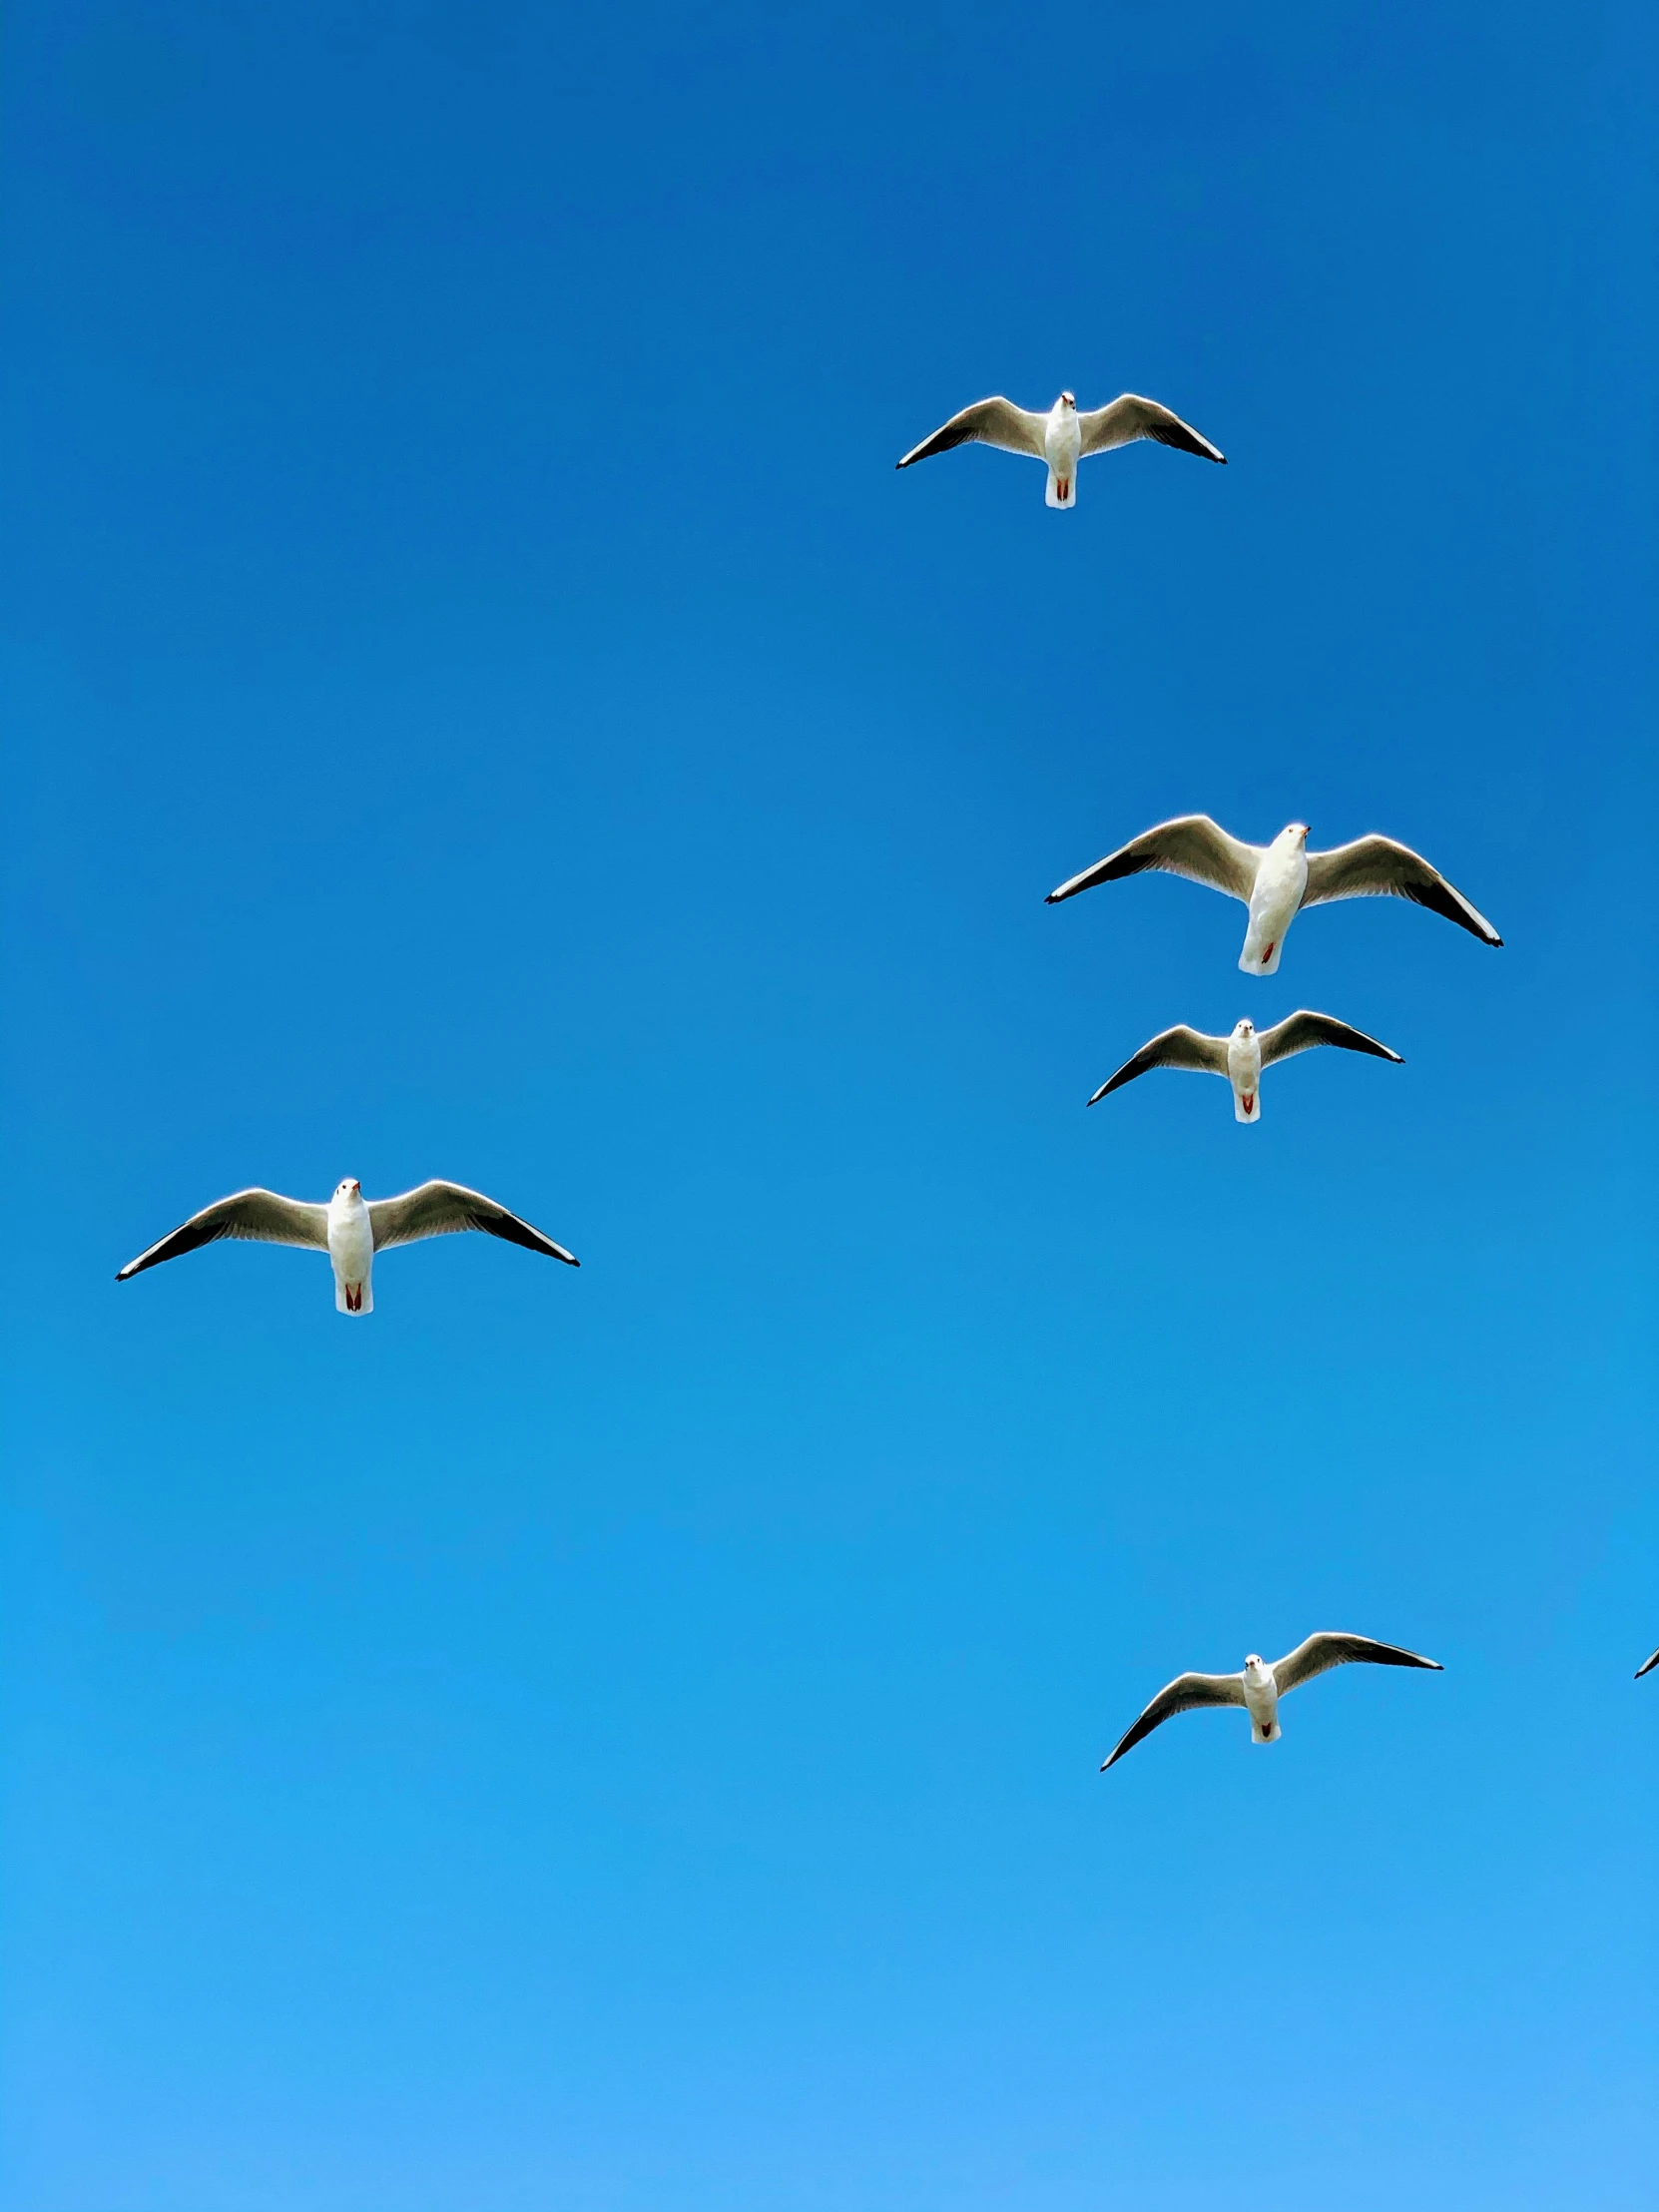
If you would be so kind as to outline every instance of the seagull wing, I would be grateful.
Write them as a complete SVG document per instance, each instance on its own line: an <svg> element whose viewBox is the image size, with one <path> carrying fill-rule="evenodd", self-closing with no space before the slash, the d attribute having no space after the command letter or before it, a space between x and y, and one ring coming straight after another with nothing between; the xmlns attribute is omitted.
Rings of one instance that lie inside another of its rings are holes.
<svg viewBox="0 0 1659 2212"><path fill-rule="evenodd" d="M233 1194L203 1209L119 1271L116 1281L124 1281L145 1270L224 1238L327 1250L327 1206L296 1201L259 1187Z"/></svg>
<svg viewBox="0 0 1659 2212"><path fill-rule="evenodd" d="M367 1202L375 1250L461 1231L481 1231L574 1266L580 1265L573 1255L526 1222L482 1194L447 1181L433 1180L396 1197Z"/></svg>
<svg viewBox="0 0 1659 2212"><path fill-rule="evenodd" d="M1656 1650L1637 1671L1635 1679L1640 1679L1659 1665L1659 1650Z"/></svg>
<svg viewBox="0 0 1659 2212"><path fill-rule="evenodd" d="M1338 1046L1383 1058L1396 1064L1402 1064L1402 1056L1349 1024L1317 1011L1298 1010L1259 1035L1263 1067L1319 1046Z"/></svg>
<svg viewBox="0 0 1659 2212"><path fill-rule="evenodd" d="M1186 1025L1177 1025L1150 1040L1088 1099L1088 1106L1154 1068L1167 1067L1209 1072L1225 1076L1228 1072L1227 1039L1205 1035Z"/></svg>
<svg viewBox="0 0 1659 2212"><path fill-rule="evenodd" d="M1146 438L1225 465L1225 455L1192 427L1158 402L1127 392L1103 407L1078 414L1082 436L1081 455L1086 456Z"/></svg>
<svg viewBox="0 0 1659 2212"><path fill-rule="evenodd" d="M1001 449L1044 459L1044 416L1019 408L1003 397L995 395L964 408L894 464L901 469L966 442L982 442Z"/></svg>
<svg viewBox="0 0 1659 2212"><path fill-rule="evenodd" d="M1496 930L1431 864L1403 844L1379 834L1371 834L1330 850L1308 854L1308 876L1302 906L1358 896L1392 895L1402 897L1442 915L1494 947L1503 942Z"/></svg>
<svg viewBox="0 0 1659 2212"><path fill-rule="evenodd" d="M1281 1697L1330 1668L1349 1663L1360 1662L1442 1671L1439 1663L1399 1647L1357 1635L1339 1632L1316 1632L1273 1666L1273 1674Z"/></svg>
<svg viewBox="0 0 1659 2212"><path fill-rule="evenodd" d="M1047 894L1046 903L1057 903L1095 885L1150 870L1173 873L1215 888L1248 904L1265 849L1230 836L1210 818L1200 815L1175 819L1152 828Z"/></svg>
<svg viewBox="0 0 1659 2212"><path fill-rule="evenodd" d="M1160 1691L1118 1743L1101 1768L1102 1773L1169 1718L1195 1708L1213 1706L1244 1706L1243 1674L1217 1675L1190 1672L1182 1674Z"/></svg>

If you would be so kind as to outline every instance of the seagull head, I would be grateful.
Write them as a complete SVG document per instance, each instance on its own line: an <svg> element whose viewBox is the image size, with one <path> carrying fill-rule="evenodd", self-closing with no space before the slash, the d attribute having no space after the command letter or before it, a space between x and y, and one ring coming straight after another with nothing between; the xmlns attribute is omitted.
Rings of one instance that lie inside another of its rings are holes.
<svg viewBox="0 0 1659 2212"><path fill-rule="evenodd" d="M1074 394L1068 390L1063 390L1058 397L1057 405L1061 408L1075 411L1076 403Z"/></svg>
<svg viewBox="0 0 1659 2212"><path fill-rule="evenodd" d="M346 1200L360 1198L360 1181L355 1178L344 1178L338 1185L334 1195L337 1199Z"/></svg>
<svg viewBox="0 0 1659 2212"><path fill-rule="evenodd" d="M1265 1671L1265 1664L1260 1655L1252 1653L1246 1656L1245 1667L1246 1672L1257 1671Z"/></svg>
<svg viewBox="0 0 1659 2212"><path fill-rule="evenodd" d="M1306 824L1294 823L1288 827L1287 833L1295 842L1305 846L1308 838L1311 833L1310 828Z"/></svg>
<svg viewBox="0 0 1659 2212"><path fill-rule="evenodd" d="M1240 1038L1248 1037L1254 1034L1254 1023L1248 1018L1243 1018L1237 1023L1234 1034Z"/></svg>

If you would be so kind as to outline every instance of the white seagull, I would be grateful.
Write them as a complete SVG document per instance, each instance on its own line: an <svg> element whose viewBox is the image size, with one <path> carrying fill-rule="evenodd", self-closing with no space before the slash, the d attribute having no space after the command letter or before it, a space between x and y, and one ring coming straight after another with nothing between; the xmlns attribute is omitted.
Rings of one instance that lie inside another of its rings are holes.
<svg viewBox="0 0 1659 2212"><path fill-rule="evenodd" d="M488 1197L457 1184L435 1179L396 1197L365 1202L356 1178L343 1178L326 1204L298 1201L259 1188L244 1190L203 1209L118 1272L118 1282L226 1237L326 1251L334 1272L336 1312L357 1315L373 1312L371 1274L374 1257L382 1249L454 1232L478 1230L577 1267L579 1263L572 1254Z"/></svg>
<svg viewBox="0 0 1659 2212"><path fill-rule="evenodd" d="M1656 1650L1637 1671L1634 1679L1640 1679L1659 1665L1659 1650Z"/></svg>
<svg viewBox="0 0 1659 2212"><path fill-rule="evenodd" d="M1277 1061L1319 1046L1338 1046L1402 1064L1402 1055L1335 1017L1305 1009L1296 1011L1269 1029L1258 1032L1250 1020L1242 1018L1228 1037L1211 1036L1179 1024L1153 1038L1117 1070L1086 1102L1089 1106L1154 1068L1165 1067L1210 1072L1227 1078L1233 1091L1236 1120L1248 1124L1260 1120L1260 1086L1263 1069Z"/></svg>
<svg viewBox="0 0 1659 2212"><path fill-rule="evenodd" d="M1247 904L1250 919L1238 966L1259 977L1277 972L1286 934L1297 913L1308 905L1360 896L1391 895L1405 898L1444 916L1494 947L1503 941L1491 924L1426 860L1395 840L1374 833L1325 851L1308 852L1309 826L1293 822L1264 847L1232 837L1207 816L1190 816L1159 824L1047 894L1046 903L1058 903L1098 884L1153 869L1173 873L1221 890Z"/></svg>
<svg viewBox="0 0 1659 2212"><path fill-rule="evenodd" d="M1243 1706L1250 1712L1253 1745L1276 1743L1282 1734L1277 1713L1280 1698L1330 1668L1353 1662L1443 1671L1439 1663L1396 1646L1353 1634L1327 1631L1314 1633L1288 1655L1270 1666L1255 1654L1248 1655L1242 1673L1224 1675L1184 1672L1157 1694L1102 1764L1102 1773L1170 1717L1204 1706Z"/></svg>
<svg viewBox="0 0 1659 2212"><path fill-rule="evenodd" d="M895 464L900 469L969 441L1044 460L1048 470L1046 502L1050 507L1074 506L1076 470L1081 458L1146 438L1225 465L1226 455L1180 418L1155 401L1127 392L1104 407L1079 413L1073 393L1063 390L1047 414L1025 410L1000 396L984 399L961 410Z"/></svg>

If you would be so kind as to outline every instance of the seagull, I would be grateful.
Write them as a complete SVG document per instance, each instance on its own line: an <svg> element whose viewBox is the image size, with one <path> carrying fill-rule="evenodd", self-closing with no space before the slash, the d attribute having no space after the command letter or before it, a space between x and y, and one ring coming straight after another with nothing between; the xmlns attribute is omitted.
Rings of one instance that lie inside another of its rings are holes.
<svg viewBox="0 0 1659 2212"><path fill-rule="evenodd" d="M1046 502L1051 508L1075 505L1075 475L1079 459L1145 438L1224 464L1227 456L1174 413L1152 400L1127 392L1104 407L1080 413L1073 393L1064 390L1047 413L1028 411L997 395L964 408L895 464L899 469L967 442L978 442L1045 461L1048 471Z"/></svg>
<svg viewBox="0 0 1659 2212"><path fill-rule="evenodd" d="M1279 1700L1292 1690L1335 1666L1356 1662L1443 1671L1439 1663L1399 1647L1354 1634L1325 1631L1311 1635L1291 1653L1270 1666L1257 1654L1248 1655L1242 1673L1215 1675L1192 1672L1182 1674L1160 1691L1102 1764L1102 1773L1165 1721L1182 1712L1205 1706L1244 1706L1251 1716L1253 1745L1277 1743L1282 1733L1277 1714Z"/></svg>
<svg viewBox="0 0 1659 2212"><path fill-rule="evenodd" d="M1491 924L1427 861L1401 843L1375 833L1325 851L1308 852L1309 826L1293 822L1265 847L1235 839L1207 816L1190 816L1159 824L1047 894L1046 903L1057 903L1098 884L1153 869L1173 873L1211 886L1247 904L1250 919L1238 966L1247 973L1263 976L1277 972L1287 930L1304 906L1358 896L1396 895L1435 911L1495 947L1503 941Z"/></svg>
<svg viewBox="0 0 1659 2212"><path fill-rule="evenodd" d="M1329 1015L1304 1009L1296 1011L1269 1029L1258 1032L1250 1019L1241 1019L1228 1037L1209 1036L1182 1023L1154 1037L1116 1071L1086 1102L1089 1106L1154 1068L1169 1067L1215 1073L1230 1080L1237 1122L1256 1123L1261 1115L1260 1086L1262 1071L1274 1062L1320 1046L1338 1046L1402 1064L1402 1056L1357 1029Z"/></svg>
<svg viewBox="0 0 1659 2212"><path fill-rule="evenodd" d="M1659 1650L1656 1650L1637 1671L1634 1679L1640 1679L1659 1665Z"/></svg>
<svg viewBox="0 0 1659 2212"><path fill-rule="evenodd" d="M365 1202L357 1178L343 1178L326 1204L297 1201L258 1187L238 1192L202 1210L118 1272L118 1282L225 1237L326 1251L334 1272L336 1312L360 1316L373 1311L371 1272L375 1254L385 1248L464 1230L479 1230L576 1267L575 1256L485 1195L448 1181L433 1180L396 1197Z"/></svg>

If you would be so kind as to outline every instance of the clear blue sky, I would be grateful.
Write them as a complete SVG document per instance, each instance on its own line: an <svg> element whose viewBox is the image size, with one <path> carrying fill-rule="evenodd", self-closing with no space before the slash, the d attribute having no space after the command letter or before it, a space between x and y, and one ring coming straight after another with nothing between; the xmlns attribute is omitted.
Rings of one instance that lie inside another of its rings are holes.
<svg viewBox="0 0 1659 2212"><path fill-rule="evenodd" d="M8 15L0 137L3 393L5 1469L0 1505L0 2198L11 2212L1306 2212L1650 2207L1659 2140L1659 1682L1629 1679L1659 1635L1654 1443L1655 31L1639 5L1032 9L87 4L25 0ZM1159 817L1198 808L1256 838L1305 818L1320 844L1381 828L1425 849L1504 931L1500 954L1409 907L1351 905L1304 920L1271 984L1239 975L1240 908L1159 878L1045 909L1048 887ZM201 1203L250 1181L320 1198L346 1173L380 1194L441 1173L487 1188L581 1254L579 1275L476 1237L395 1254L364 1327L339 1321L318 1259L225 1246L117 1290L115 1268ZM896 476L896 455L987 390L1042 403L1153 393L1229 451L1226 471L1148 446L1088 465L1074 515L1048 513L1035 466L974 449ZM1296 1699L1271 1756L1229 1715L1182 1720L1103 1779L1098 1760L1161 1682L1333 1625L1433 1652L1443 1677L1348 1670ZM1279 1073L1250 1132L1217 1084L1161 1076L1085 1114L1088 1092L1156 1028L1329 1009L1403 1051L1402 1069L1326 1052Z"/></svg>

